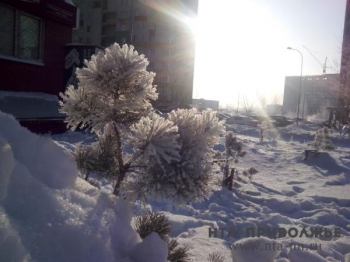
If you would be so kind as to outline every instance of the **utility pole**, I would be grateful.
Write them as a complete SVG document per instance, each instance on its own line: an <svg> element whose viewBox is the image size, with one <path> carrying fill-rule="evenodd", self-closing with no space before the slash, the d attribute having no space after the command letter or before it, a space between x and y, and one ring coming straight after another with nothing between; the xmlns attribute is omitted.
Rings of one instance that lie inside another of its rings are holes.
<svg viewBox="0 0 350 262"><path fill-rule="evenodd" d="M303 57L302 53L298 50L290 47L287 47L288 50L293 50L298 52L301 56L301 66L300 81L299 92L298 99L297 114L297 118L296 123L298 126L299 118L300 103L301 95L302 78L303 62Z"/></svg>

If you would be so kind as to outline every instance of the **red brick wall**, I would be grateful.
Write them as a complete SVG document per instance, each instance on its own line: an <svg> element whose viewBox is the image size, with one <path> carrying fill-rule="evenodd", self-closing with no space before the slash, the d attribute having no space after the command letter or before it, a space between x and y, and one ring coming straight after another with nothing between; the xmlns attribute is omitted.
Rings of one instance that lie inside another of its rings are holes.
<svg viewBox="0 0 350 262"><path fill-rule="evenodd" d="M13 91L36 92L42 92L59 95L57 93L64 91L64 45L65 45L71 42L72 32L72 28L50 20L44 20L45 31L44 36L44 66L18 62L0 58L0 90Z"/></svg>

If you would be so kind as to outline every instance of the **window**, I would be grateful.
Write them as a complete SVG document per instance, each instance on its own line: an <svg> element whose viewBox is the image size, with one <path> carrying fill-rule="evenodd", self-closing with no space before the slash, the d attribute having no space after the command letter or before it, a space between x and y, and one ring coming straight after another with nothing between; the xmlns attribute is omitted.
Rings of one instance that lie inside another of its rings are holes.
<svg viewBox="0 0 350 262"><path fill-rule="evenodd" d="M168 77L170 76L160 75L158 79L160 80L158 81L165 83L169 83L170 78Z"/></svg>
<svg viewBox="0 0 350 262"><path fill-rule="evenodd" d="M149 65L149 69L154 69L155 67L154 66L154 62L150 62Z"/></svg>
<svg viewBox="0 0 350 262"><path fill-rule="evenodd" d="M102 33L100 34L105 35L107 34L107 26L102 26Z"/></svg>
<svg viewBox="0 0 350 262"><path fill-rule="evenodd" d="M126 11L122 11L120 14L120 18L128 18L128 12Z"/></svg>
<svg viewBox="0 0 350 262"><path fill-rule="evenodd" d="M150 49L150 55L154 55L155 54L155 50L154 49Z"/></svg>
<svg viewBox="0 0 350 262"><path fill-rule="evenodd" d="M127 31L128 29L128 25L127 24L123 24L120 26L120 30L123 31Z"/></svg>
<svg viewBox="0 0 350 262"><path fill-rule="evenodd" d="M170 24L168 23L164 23L163 26L166 31L169 31L170 29Z"/></svg>
<svg viewBox="0 0 350 262"><path fill-rule="evenodd" d="M156 14L156 10L152 8L150 11L150 15L153 16L157 15Z"/></svg>
<svg viewBox="0 0 350 262"><path fill-rule="evenodd" d="M102 16L102 23L106 23L108 19L108 16L105 12Z"/></svg>
<svg viewBox="0 0 350 262"><path fill-rule="evenodd" d="M43 54L43 23L41 19L32 16L0 4L0 55L10 56L22 59L35 60L42 60Z"/></svg>
<svg viewBox="0 0 350 262"><path fill-rule="evenodd" d="M106 11L107 9L108 11L108 0L103 0L102 5L102 10Z"/></svg>
<svg viewBox="0 0 350 262"><path fill-rule="evenodd" d="M101 40L101 45L104 47L106 47L107 42L105 37L104 36Z"/></svg>
<svg viewBox="0 0 350 262"><path fill-rule="evenodd" d="M101 8L101 2L99 1L93 1L92 6L92 8Z"/></svg>
<svg viewBox="0 0 350 262"><path fill-rule="evenodd" d="M168 63L166 62L161 62L161 65L163 69L168 69Z"/></svg>
<svg viewBox="0 0 350 262"><path fill-rule="evenodd" d="M90 26L87 26L87 32L90 32Z"/></svg>
<svg viewBox="0 0 350 262"><path fill-rule="evenodd" d="M19 57L27 59L40 59L40 37L39 39L40 33L40 25L41 21L38 19L22 14L20 14L19 18L19 36L18 53Z"/></svg>

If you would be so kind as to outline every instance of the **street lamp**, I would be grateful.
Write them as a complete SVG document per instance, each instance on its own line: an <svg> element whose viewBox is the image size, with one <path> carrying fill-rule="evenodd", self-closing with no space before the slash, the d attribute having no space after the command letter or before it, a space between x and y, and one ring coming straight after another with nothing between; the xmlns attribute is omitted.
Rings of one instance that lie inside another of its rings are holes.
<svg viewBox="0 0 350 262"><path fill-rule="evenodd" d="M298 50L290 47L287 47L288 50L293 50L298 52L301 56L301 68L300 81L299 92L298 101L297 116L297 120L296 122L298 126L299 116L300 105L301 93L302 77L303 61L303 57L302 53Z"/></svg>

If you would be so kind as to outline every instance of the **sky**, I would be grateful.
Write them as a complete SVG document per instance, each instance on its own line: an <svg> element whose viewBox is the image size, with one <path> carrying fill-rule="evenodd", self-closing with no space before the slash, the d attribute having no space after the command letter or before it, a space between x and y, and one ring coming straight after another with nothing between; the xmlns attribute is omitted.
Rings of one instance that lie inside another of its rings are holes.
<svg viewBox="0 0 350 262"><path fill-rule="evenodd" d="M323 69L319 62L323 64L327 56L327 69L327 73L339 73L339 68L335 62L340 62L341 46L343 34L346 0L199 0L199 12L195 27L196 39L196 54L194 88L193 97L220 101L220 107L237 107L239 100L242 105L242 99L246 98L251 103L258 103L257 97L264 96L269 104L278 100L281 105L283 102L284 76L301 75L301 55L295 50L287 50L287 46L299 50L303 56L303 75L319 75L323 73ZM312 56L307 49L314 55Z"/></svg>

